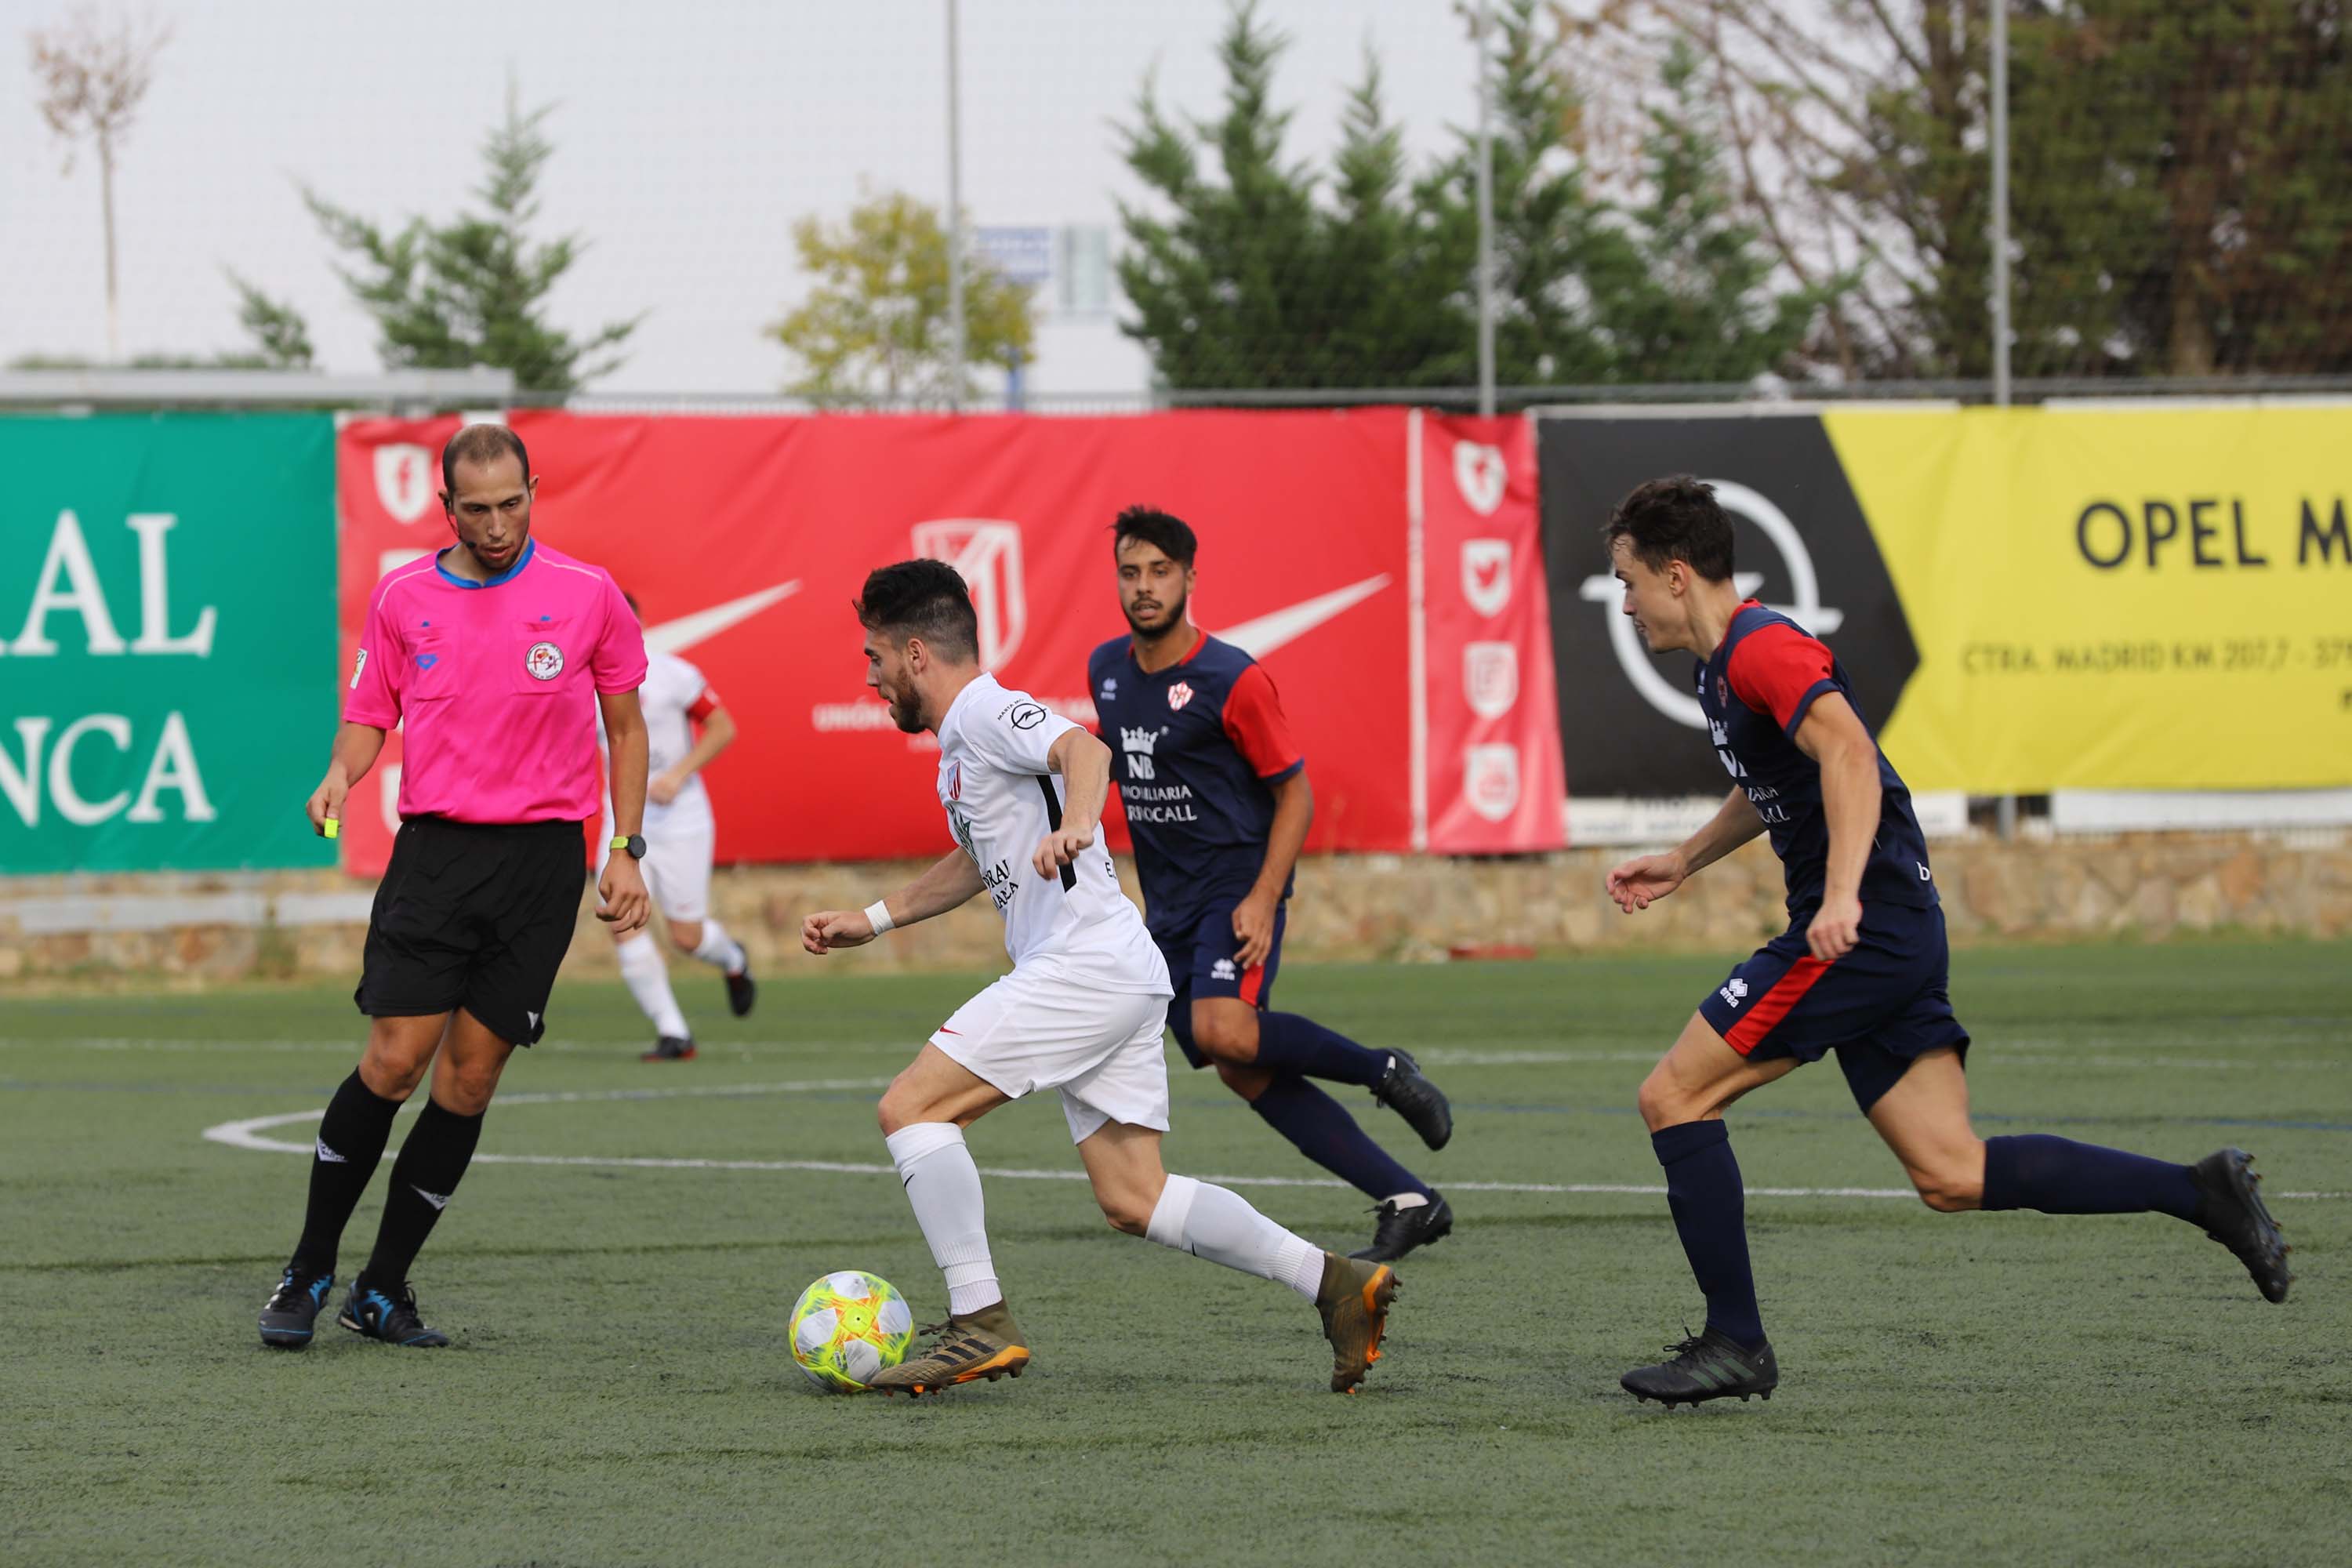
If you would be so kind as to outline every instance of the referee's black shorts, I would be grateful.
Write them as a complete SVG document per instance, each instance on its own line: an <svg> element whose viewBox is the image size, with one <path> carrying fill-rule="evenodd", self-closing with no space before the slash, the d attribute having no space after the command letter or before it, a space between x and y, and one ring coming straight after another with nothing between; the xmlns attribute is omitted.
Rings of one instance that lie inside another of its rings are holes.
<svg viewBox="0 0 2352 1568"><path fill-rule="evenodd" d="M541 1037L548 997L573 933L587 873L582 823L470 824L426 816L404 822L373 903L356 1002L361 1012L373 1017L428 1016L463 1008L500 1038L527 1047Z"/></svg>

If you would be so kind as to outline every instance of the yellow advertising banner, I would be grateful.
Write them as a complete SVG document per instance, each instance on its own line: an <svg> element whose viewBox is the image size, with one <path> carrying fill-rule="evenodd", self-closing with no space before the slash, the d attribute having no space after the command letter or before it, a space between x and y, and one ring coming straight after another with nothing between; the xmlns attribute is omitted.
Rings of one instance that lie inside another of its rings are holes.
<svg viewBox="0 0 2352 1568"><path fill-rule="evenodd" d="M1822 420L1893 579L1918 652L1918 665L1883 731L1884 746L1913 787L2031 794L2062 787L2250 789L2352 784L2352 406L2244 405L1831 411Z"/></svg>

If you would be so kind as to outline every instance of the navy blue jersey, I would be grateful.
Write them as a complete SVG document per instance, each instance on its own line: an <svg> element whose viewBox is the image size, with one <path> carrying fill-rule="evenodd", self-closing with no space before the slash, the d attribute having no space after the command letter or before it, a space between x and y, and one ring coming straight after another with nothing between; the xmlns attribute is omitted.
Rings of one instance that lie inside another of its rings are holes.
<svg viewBox="0 0 2352 1568"><path fill-rule="evenodd" d="M1127 637L1103 644L1091 654L1087 667L1103 741L1114 750L1113 774L1129 826L1150 929L1157 937L1185 928L1199 906L1220 897L1231 900L1246 892L1262 869L1275 807L1269 785L1298 771L1304 760L1290 739L1272 680L1248 654L1203 633L1192 655L1158 673L1147 673L1136 663Z"/></svg>
<svg viewBox="0 0 2352 1568"><path fill-rule="evenodd" d="M1751 600L1742 604L1715 655L1697 667L1697 692L1717 755L1766 823L1774 851L1783 861L1790 916L1807 915L1822 902L1829 843L1818 763L1800 750L1793 738L1814 700L1832 690L1854 703L1847 676L1828 649L1794 621ZM1860 901L1930 909L1940 902L1907 788L1881 752L1877 758L1882 796L1879 822L1859 889Z"/></svg>

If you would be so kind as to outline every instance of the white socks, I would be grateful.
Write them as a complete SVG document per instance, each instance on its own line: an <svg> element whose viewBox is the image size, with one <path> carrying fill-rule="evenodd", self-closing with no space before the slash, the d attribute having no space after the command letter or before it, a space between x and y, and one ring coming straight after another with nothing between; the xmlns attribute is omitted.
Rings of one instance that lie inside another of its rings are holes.
<svg viewBox="0 0 2352 1568"><path fill-rule="evenodd" d="M702 939L692 953L696 959L719 968L729 975L741 973L748 963L744 951L715 919L705 919L702 923Z"/></svg>
<svg viewBox="0 0 2352 1568"><path fill-rule="evenodd" d="M950 1315L967 1314L1003 1299L986 1238L984 1199L979 1175L961 1128L950 1123L927 1122L909 1125L885 1140L919 1226L949 1288Z"/></svg>
<svg viewBox="0 0 2352 1568"><path fill-rule="evenodd" d="M1244 1198L1228 1189L1184 1176L1170 1174L1145 1233L1153 1242L1290 1286L1312 1303L1318 1295L1325 1261L1321 1250L1262 1215Z"/></svg>
<svg viewBox="0 0 2352 1568"><path fill-rule="evenodd" d="M631 993L661 1037L690 1038L688 1026L673 994L657 943L641 931L615 945L620 972Z"/></svg>

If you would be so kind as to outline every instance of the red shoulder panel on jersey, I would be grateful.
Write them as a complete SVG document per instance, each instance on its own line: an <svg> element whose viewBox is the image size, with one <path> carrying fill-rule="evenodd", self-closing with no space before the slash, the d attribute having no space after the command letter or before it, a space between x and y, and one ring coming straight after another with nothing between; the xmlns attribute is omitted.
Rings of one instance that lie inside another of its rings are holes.
<svg viewBox="0 0 2352 1568"><path fill-rule="evenodd" d="M1275 779L1297 769L1304 758L1290 736L1276 687L1262 665L1251 664L1234 681L1223 707L1223 728L1260 779Z"/></svg>
<svg viewBox="0 0 2352 1568"><path fill-rule="evenodd" d="M1792 730L1813 698L1832 683L1832 656L1822 643L1789 625L1776 622L1749 634L1733 649L1725 672L1732 694L1753 710L1769 713L1784 731Z"/></svg>

